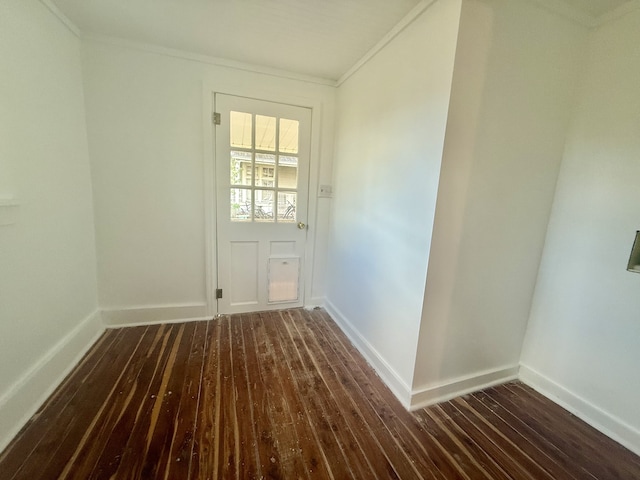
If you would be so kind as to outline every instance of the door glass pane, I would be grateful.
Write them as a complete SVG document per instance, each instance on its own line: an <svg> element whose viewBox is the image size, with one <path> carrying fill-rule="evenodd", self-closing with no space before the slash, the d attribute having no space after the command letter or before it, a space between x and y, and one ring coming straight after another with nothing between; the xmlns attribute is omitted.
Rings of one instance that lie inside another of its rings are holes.
<svg viewBox="0 0 640 480"><path fill-rule="evenodd" d="M252 115L248 113L230 111L230 146L233 148L252 148Z"/></svg>
<svg viewBox="0 0 640 480"><path fill-rule="evenodd" d="M278 192L278 222L285 223L292 223L296 221L296 204L297 194L294 192Z"/></svg>
<svg viewBox="0 0 640 480"><path fill-rule="evenodd" d="M256 115L256 149L271 151L275 151L276 135L276 118L267 116Z"/></svg>
<svg viewBox="0 0 640 480"><path fill-rule="evenodd" d="M231 151L230 176L230 185L244 185L251 186L252 184L253 173L252 169L251 154L250 152L236 151Z"/></svg>
<svg viewBox="0 0 640 480"><path fill-rule="evenodd" d="M231 207L230 218L232 222L250 222L251 220L252 203L251 198L251 189L232 188L230 191L230 203Z"/></svg>
<svg viewBox="0 0 640 480"><path fill-rule="evenodd" d="M275 162L276 158L275 155L269 154L261 154L256 154L255 172L256 186L270 187L274 188L275 172Z"/></svg>
<svg viewBox="0 0 640 480"><path fill-rule="evenodd" d="M255 211L254 213L256 222L274 222L274 190L263 190L255 189Z"/></svg>
<svg viewBox="0 0 640 480"><path fill-rule="evenodd" d="M291 120L283 118L280 120L279 143L279 151L285 153L289 153L298 154L298 140L299 122L295 120Z"/></svg>
<svg viewBox="0 0 640 480"><path fill-rule="evenodd" d="M286 188L295 189L297 188L298 168L298 158L290 156L280 156L277 174L278 180L278 188Z"/></svg>

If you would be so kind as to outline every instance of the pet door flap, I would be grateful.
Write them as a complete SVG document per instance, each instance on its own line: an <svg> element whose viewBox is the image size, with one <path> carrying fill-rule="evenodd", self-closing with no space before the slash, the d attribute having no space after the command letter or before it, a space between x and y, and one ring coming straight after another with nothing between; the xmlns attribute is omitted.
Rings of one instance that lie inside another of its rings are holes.
<svg viewBox="0 0 640 480"><path fill-rule="evenodd" d="M269 262L268 303L290 302L294 302L298 301L299 295L299 279L300 261L299 257L288 257L278 258L270 257Z"/></svg>

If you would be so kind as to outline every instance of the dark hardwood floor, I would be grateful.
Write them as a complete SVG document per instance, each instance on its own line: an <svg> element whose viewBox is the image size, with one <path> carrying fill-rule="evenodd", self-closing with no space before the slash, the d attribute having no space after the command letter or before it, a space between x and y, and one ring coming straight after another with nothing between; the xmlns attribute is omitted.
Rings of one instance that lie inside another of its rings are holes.
<svg viewBox="0 0 640 480"><path fill-rule="evenodd" d="M298 309L279 312L238 315L205 322L139 327L107 331L69 377L0 456L0 479L208 479L295 478L366 479L640 479L640 459L518 381L410 413L406 412L324 311Z"/></svg>

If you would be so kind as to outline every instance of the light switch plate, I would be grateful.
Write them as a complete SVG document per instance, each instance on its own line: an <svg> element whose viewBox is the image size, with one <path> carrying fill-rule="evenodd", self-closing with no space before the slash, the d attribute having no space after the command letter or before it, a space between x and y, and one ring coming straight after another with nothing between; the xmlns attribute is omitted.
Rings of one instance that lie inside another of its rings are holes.
<svg viewBox="0 0 640 480"><path fill-rule="evenodd" d="M328 198L332 197L332 186L330 185L320 185L319 190L318 197L321 197Z"/></svg>

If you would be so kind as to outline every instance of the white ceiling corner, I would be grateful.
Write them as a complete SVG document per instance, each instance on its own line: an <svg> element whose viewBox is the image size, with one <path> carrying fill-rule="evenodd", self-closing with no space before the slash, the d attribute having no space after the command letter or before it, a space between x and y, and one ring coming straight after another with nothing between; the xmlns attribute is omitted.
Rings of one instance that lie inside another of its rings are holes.
<svg viewBox="0 0 640 480"><path fill-rule="evenodd" d="M85 33L110 37L271 68L335 81L362 57L422 0L172 0L50 0Z"/></svg>
<svg viewBox="0 0 640 480"><path fill-rule="evenodd" d="M420 5L428 4L430 0L99 0L40 0L61 17L68 17L84 35L105 37L183 52L194 55L237 62L316 78L334 82L345 76L396 30L403 20L420 10ZM640 4L640 0L532 0L588 26L595 26L610 17L614 12Z"/></svg>

